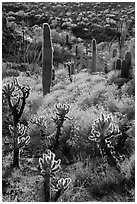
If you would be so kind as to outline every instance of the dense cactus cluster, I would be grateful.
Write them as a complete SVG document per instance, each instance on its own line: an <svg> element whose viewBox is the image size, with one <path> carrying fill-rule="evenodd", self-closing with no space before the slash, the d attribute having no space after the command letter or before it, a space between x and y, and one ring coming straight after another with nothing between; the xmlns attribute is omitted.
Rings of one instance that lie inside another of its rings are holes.
<svg viewBox="0 0 137 204"><path fill-rule="evenodd" d="M41 170L41 172L44 178L44 186L45 202L56 201L57 201L59 197L63 194L65 190L67 190L69 185L71 181L71 178L63 178L59 179L57 184L55 187L52 183L52 179L55 178L57 172L61 169L60 165L61 161L60 159L56 160L55 159L55 154L53 153L48 149L47 149L45 154L43 154L43 158L39 158L39 162ZM55 192L56 190L56 192L53 198L51 196L51 189L52 187Z"/></svg>
<svg viewBox="0 0 137 204"><path fill-rule="evenodd" d="M18 81L16 78L10 83L8 83L3 86L2 92L5 98L8 102L9 108L13 118L13 127L12 125L8 126L12 136L13 136L14 144L13 150L14 150L13 162L13 166L19 167L19 151L21 147L28 144L30 138L29 136L25 136L26 132L26 128L24 125L20 125L20 119L23 113L25 107L26 101L27 98L29 97L30 89L31 88L19 85Z"/></svg>
<svg viewBox="0 0 137 204"><path fill-rule="evenodd" d="M110 165L115 167L116 168L120 171L120 164L118 158L116 157L116 153L113 146L111 142L111 139L116 137L120 135L121 134L118 126L114 124L112 115L111 114L107 116L105 116L102 112L97 120L95 120L92 126L91 134L93 134L88 138L92 141L96 142L100 152L102 158L106 160Z"/></svg>

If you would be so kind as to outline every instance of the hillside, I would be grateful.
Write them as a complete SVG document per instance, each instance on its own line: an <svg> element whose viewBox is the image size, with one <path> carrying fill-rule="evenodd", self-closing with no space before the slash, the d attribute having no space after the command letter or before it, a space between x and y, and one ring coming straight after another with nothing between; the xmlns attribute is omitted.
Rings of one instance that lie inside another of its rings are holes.
<svg viewBox="0 0 137 204"><path fill-rule="evenodd" d="M22 2L18 3L6 2L3 5L3 42L2 84L3 88L2 98L2 184L3 202L116 202L135 202L135 38L134 34L135 12L134 3L95 3L85 2L81 3L73 2L59 3L55 2L47 3L32 3ZM51 35L50 39L53 49L52 79L49 93L43 96L43 85L42 81L43 75L42 53L43 35L43 23L49 23ZM122 30L118 30L117 22L121 18ZM124 43L117 38L119 32ZM127 13L127 19L124 18Z"/></svg>

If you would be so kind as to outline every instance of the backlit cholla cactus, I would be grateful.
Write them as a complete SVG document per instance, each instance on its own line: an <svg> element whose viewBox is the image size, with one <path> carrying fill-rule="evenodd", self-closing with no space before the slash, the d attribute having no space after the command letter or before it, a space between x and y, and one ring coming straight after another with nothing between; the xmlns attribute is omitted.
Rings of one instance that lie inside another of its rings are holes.
<svg viewBox="0 0 137 204"><path fill-rule="evenodd" d="M111 139L119 135L120 135L119 127L118 126L114 124L112 114L110 114L107 116L105 116L102 112L97 120L95 120L92 126L92 132L91 130L92 135L90 136L89 137L90 140L96 142L98 147L100 151L100 153L103 159L107 160L107 161L111 166L115 166L119 171L119 167L120 169L119 161L116 156L116 153L112 144Z"/></svg>
<svg viewBox="0 0 137 204"><path fill-rule="evenodd" d="M56 174L61 168L60 165L61 161L59 158L56 162L55 158L55 154L53 153L48 149L47 149L45 154L43 154L43 158L39 158L39 162L41 170L41 172L44 178L44 188L45 198L45 202L49 202L52 201L51 195L51 188L53 188L53 190L57 191L54 197L54 199L53 201L57 201L57 200L61 195L67 189L69 184L70 184L71 180L70 178L62 179L59 180L57 186L58 187L54 187L51 180L53 178L55 178Z"/></svg>
<svg viewBox="0 0 137 204"><path fill-rule="evenodd" d="M70 106L65 104L61 105L62 104L58 104L55 106L57 110L56 116L52 118L56 125L56 132L54 136L55 136L55 138L54 143L52 148L54 149L52 151L54 152L57 148L59 145L59 138L61 135L61 129L63 126L64 121L67 119L71 120L70 119L70 118L66 116L68 114L70 107Z"/></svg>
<svg viewBox="0 0 137 204"><path fill-rule="evenodd" d="M19 123L18 122L17 127L10 125L9 124L9 129L12 136L14 137L15 132L16 133L16 137L14 141L14 152L13 165L17 164L16 165L16 167L19 167L19 160L20 154L20 150L26 146L30 143L30 136L27 135L27 127L22 124Z"/></svg>
<svg viewBox="0 0 137 204"><path fill-rule="evenodd" d="M12 115L13 119L13 128L10 128L14 130L13 134L12 132L14 143L14 153L13 166L19 167L19 151L18 147L16 147L18 135L18 127L17 127L24 110L26 103L27 98L29 97L30 89L29 87L25 86L23 86L19 85L18 81L16 78L10 83L8 83L3 86L2 93L6 100L7 100L9 107L9 109Z"/></svg>
<svg viewBox="0 0 137 204"><path fill-rule="evenodd" d="M41 149L43 151L45 151L45 149L50 148L51 144L51 136L47 136L45 133L47 129L47 121L46 117L42 116L38 117L35 117L30 120L30 121L32 124L36 124L38 127L39 133L40 131L40 135L41 139L40 137Z"/></svg>
<svg viewBox="0 0 137 204"><path fill-rule="evenodd" d="M58 182L56 186L51 185L53 186L53 190L56 191L55 195L53 199L53 202L57 201L60 196L67 190L68 190L69 184L71 183L72 179L70 178L64 178L66 179L62 178L59 180L58 181Z"/></svg>

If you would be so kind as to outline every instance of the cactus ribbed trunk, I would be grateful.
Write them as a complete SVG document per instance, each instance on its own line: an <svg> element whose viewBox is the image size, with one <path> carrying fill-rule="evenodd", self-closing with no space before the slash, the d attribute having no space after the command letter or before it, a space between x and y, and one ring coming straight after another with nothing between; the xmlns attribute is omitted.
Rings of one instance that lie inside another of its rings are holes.
<svg viewBox="0 0 137 204"><path fill-rule="evenodd" d="M51 198L51 192L50 188L51 182L51 178L49 173L47 173L44 177L44 192L45 198L45 202L50 202Z"/></svg>
<svg viewBox="0 0 137 204"><path fill-rule="evenodd" d="M96 60L97 56L96 49L96 41L94 38L92 41L93 49L93 50L92 54L93 52L92 57L92 64L90 72L93 73L91 72L96 72Z"/></svg>
<svg viewBox="0 0 137 204"><path fill-rule="evenodd" d="M51 80L52 76L52 70L53 58L52 45L50 32L50 28L48 24L46 23L44 23L43 26L43 71L42 76L43 92L43 96L44 96L48 93L50 93Z"/></svg>
<svg viewBox="0 0 137 204"><path fill-rule="evenodd" d="M19 168L19 148L17 146L14 150L13 155L13 167L15 167Z"/></svg>

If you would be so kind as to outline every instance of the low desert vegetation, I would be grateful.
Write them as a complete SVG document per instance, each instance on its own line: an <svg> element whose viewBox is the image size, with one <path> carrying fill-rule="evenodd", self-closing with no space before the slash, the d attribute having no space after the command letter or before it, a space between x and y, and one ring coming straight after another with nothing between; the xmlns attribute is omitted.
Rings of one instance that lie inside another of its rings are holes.
<svg viewBox="0 0 137 204"><path fill-rule="evenodd" d="M2 82L2 188L3 202L135 202L135 62L134 29L134 3L128 3L89 3L90 7L98 12L96 16L88 10L87 3L60 3L50 2L43 7L44 3L14 3L3 3L3 45ZM115 19L117 15L116 8L121 9L122 30L116 30ZM6 46L8 36L13 37L8 50ZM91 18L93 25L89 25L91 30L85 30ZM102 25L97 23L102 19L105 24L104 31ZM125 12L131 20L123 19ZM79 4L78 15L75 16L75 10ZM57 20L53 18L53 14L60 15ZM62 7L66 10L67 14L63 13ZM106 14L108 18L106 23L104 19ZM104 36L110 32L108 39ZM111 34L115 29L115 37ZM16 51L14 48L16 38ZM112 14L107 10L112 9ZM24 18L24 23L19 24ZM121 33L121 38L116 34ZM45 53L46 58L42 57ZM61 21L64 16L64 22Z"/></svg>

